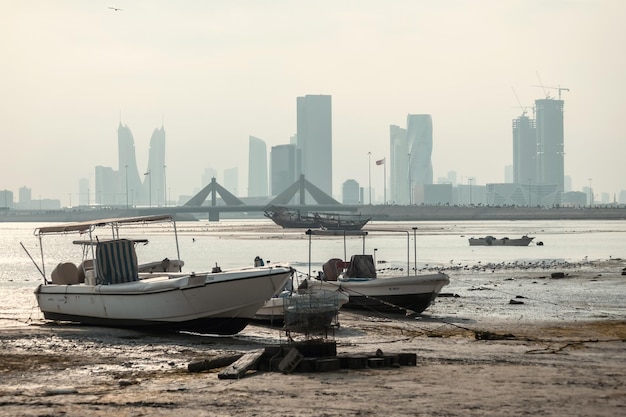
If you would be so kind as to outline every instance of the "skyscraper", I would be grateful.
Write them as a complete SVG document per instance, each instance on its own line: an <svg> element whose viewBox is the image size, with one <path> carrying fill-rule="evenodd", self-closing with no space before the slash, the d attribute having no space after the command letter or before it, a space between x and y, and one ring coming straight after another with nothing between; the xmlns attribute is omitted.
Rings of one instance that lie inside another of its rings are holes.
<svg viewBox="0 0 626 417"><path fill-rule="evenodd" d="M547 98L535 100L536 112L537 152L537 183L545 185L557 185L560 193L564 192L564 137L563 100L558 100Z"/></svg>
<svg viewBox="0 0 626 417"><path fill-rule="evenodd" d="M165 147L165 132L163 127L154 130L150 142L148 165L147 171L149 174L144 177L144 195L149 195L149 204L159 206L165 205L167 193L165 188L166 184Z"/></svg>
<svg viewBox="0 0 626 417"><path fill-rule="evenodd" d="M412 193L422 190L424 185L433 183L433 170L431 158L432 154L433 136L432 117L428 114L409 114L407 117L407 139L409 148L410 188ZM413 199L413 203L418 202Z"/></svg>
<svg viewBox="0 0 626 417"><path fill-rule="evenodd" d="M536 162L537 150L537 138L535 120L531 119L524 114L513 120L512 130L513 138L513 182L518 184L537 183L537 166Z"/></svg>
<svg viewBox="0 0 626 417"><path fill-rule="evenodd" d="M297 178L296 169L296 146L291 144L284 144L271 147L270 162L271 195L277 195L284 191L295 182Z"/></svg>
<svg viewBox="0 0 626 417"><path fill-rule="evenodd" d="M120 194L116 192L119 181L119 176L117 171L114 171L112 167L99 166L95 166L95 188L96 192L95 199L96 204L101 205L113 206L123 204L119 200Z"/></svg>
<svg viewBox="0 0 626 417"><path fill-rule="evenodd" d="M249 158L248 181L248 197L266 197L268 194L268 180L267 157L267 151L265 142L258 138L251 136L249 138Z"/></svg>
<svg viewBox="0 0 626 417"><path fill-rule="evenodd" d="M409 148L407 140L406 129L400 127L396 125L390 125L390 201L397 204L409 204L409 183L408 179L409 171Z"/></svg>
<svg viewBox="0 0 626 417"><path fill-rule="evenodd" d="M356 180L352 179L348 179L343 183L342 190L342 200L343 204L360 204L360 188L359 184Z"/></svg>
<svg viewBox="0 0 626 417"><path fill-rule="evenodd" d="M301 153L301 172L309 182L316 186L332 197L332 112L330 95L307 95L303 97L297 97L297 145Z"/></svg>
<svg viewBox="0 0 626 417"><path fill-rule="evenodd" d="M225 188L235 196L239 195L238 186L239 177L238 174L238 167L233 167L224 170L224 176L223 187Z"/></svg>
<svg viewBox="0 0 626 417"><path fill-rule="evenodd" d="M118 192L126 194L128 193L130 201L137 205L147 204L147 195L143 198L143 187L139 172L137 165L136 158L134 140L132 133L128 126L124 125L120 122L118 129Z"/></svg>

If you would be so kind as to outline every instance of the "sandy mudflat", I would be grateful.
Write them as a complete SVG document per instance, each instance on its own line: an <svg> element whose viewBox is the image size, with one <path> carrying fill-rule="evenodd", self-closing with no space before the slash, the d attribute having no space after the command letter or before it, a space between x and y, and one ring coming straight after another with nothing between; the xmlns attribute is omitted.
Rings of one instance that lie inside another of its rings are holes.
<svg viewBox="0 0 626 417"><path fill-rule="evenodd" d="M514 415L551 416L614 416L626 414L626 319L615 314L590 320L564 317L540 320L519 314L484 316L468 297L441 298L421 317L383 317L343 311L339 315L340 326L334 332L338 353L372 354L378 349L388 353L417 353L418 365L391 368L284 374L268 372L251 373L238 380L218 379L218 370L192 374L186 369L189 363L224 353L241 353L269 345L288 343L284 333L278 330L253 324L234 337L211 337L192 335L155 335L126 330L48 324L38 321L28 324L9 322L0 324L0 415L13 416L272 416L510 416ZM580 273L579 279L591 280L595 275ZM605 272L603 279L622 279L617 275L609 278Z"/></svg>

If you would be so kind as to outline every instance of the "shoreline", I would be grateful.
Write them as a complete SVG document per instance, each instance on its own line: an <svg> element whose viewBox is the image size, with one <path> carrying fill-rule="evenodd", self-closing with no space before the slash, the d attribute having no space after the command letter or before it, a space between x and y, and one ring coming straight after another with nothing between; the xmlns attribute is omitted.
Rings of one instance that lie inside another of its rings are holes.
<svg viewBox="0 0 626 417"><path fill-rule="evenodd" d="M623 260L610 260L582 270L570 270L565 278L551 279L547 273L522 271L476 272L471 275L481 280L459 280L448 289L459 296L441 297L421 315L385 315L341 309L338 327L330 333L339 354L372 354L379 349L386 353L416 353L417 366L307 373L252 372L237 380L219 380L219 369L193 374L186 369L190 363L224 354L243 353L264 347L289 343L283 330L252 323L235 336L221 337L186 334L153 334L140 331L47 323L35 318L30 324L0 319L0 405L0 415L131 416L139 415L188 417L201 415L274 417L279 416L404 416L427 415L464 416L540 415L613 416L623 413L626 396L626 303L622 300L626 278L621 275ZM508 304L517 295L522 295L523 305Z"/></svg>
<svg viewBox="0 0 626 417"><path fill-rule="evenodd" d="M391 369L370 369L309 373L252 372L237 380L220 380L217 375L220 369L199 373L187 372L188 363L226 353L243 352L281 341L276 330L252 324L239 335L231 337L204 337L180 334L166 337L128 330L59 325L41 325L6 327L0 332L0 360L3 376L0 386L0 414L15 416L38 415L94 416L177 415L181 417L202 415L274 417L278 415L308 416L441 415L453 416L550 415L610 416L619 415L626 398L626 349L626 320L548 323L531 321L512 323L501 320L473 324L474 329L447 325L438 320L420 321L418 328L408 320L382 320L351 313L340 315L340 328L335 331L338 353L404 352L417 354L417 365Z"/></svg>

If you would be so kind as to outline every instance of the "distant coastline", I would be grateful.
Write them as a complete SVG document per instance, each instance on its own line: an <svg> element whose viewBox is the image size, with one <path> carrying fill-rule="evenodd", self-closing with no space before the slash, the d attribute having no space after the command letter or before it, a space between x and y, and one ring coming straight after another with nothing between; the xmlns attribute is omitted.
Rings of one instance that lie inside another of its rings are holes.
<svg viewBox="0 0 626 417"><path fill-rule="evenodd" d="M364 206L360 212L363 216L370 217L374 220L407 221L434 221L505 220L621 220L626 219L626 207L614 207L598 206L575 208L577 207L556 207L552 208L513 206L509 207L487 206L382 206Z"/></svg>
<svg viewBox="0 0 626 417"><path fill-rule="evenodd" d="M562 207L548 208L536 207L456 206L428 206L424 205L408 206L384 205L365 205L356 207L356 212L375 221L463 221L480 220L484 221L497 220L626 220L626 207L622 206ZM210 207L199 208L197 212L190 212L189 208L167 207L158 208L134 208L76 209L37 211L8 210L0 213L0 222L71 222L86 221L103 218L136 216L171 213L176 215L177 220L182 221L207 220ZM263 212L221 213L221 218L254 219L264 218ZM310 206L310 211L315 211L315 206Z"/></svg>

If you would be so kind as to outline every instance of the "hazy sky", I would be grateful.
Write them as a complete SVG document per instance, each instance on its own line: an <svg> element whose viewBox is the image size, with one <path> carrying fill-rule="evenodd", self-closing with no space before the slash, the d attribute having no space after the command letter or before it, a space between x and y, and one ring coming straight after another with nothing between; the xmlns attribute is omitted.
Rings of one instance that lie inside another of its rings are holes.
<svg viewBox="0 0 626 417"><path fill-rule="evenodd" d="M270 146L287 143L296 130L296 97L311 94L332 94L333 118L333 189L337 197L346 178L368 185L368 151L371 155L372 187L383 196L383 170L373 162L389 155L389 124L406 127L406 114L431 113L434 130L432 159L435 179L457 170L459 183L475 176L475 184L504 181L504 166L512 164L511 122L521 113L513 88L524 106L532 107L535 99L546 97L539 85L570 88L561 95L565 101L565 173L572 177L574 191L592 184L595 193L626 190L624 113L626 109L626 0L320 0L316 1L278 0L221 1L201 0L2 0L3 11L0 15L0 74L2 151L0 155L0 188L17 192L20 186L31 187L33 198L59 198L66 206L71 192L76 204L79 177L93 178L96 164L118 168L117 129L120 118L133 132L140 171L147 166L150 134L165 121L167 184L171 197L198 191L203 170L213 166L221 179L224 169L239 166L240 195L247 195L248 136L260 137ZM547 89L552 98L559 92Z"/></svg>

